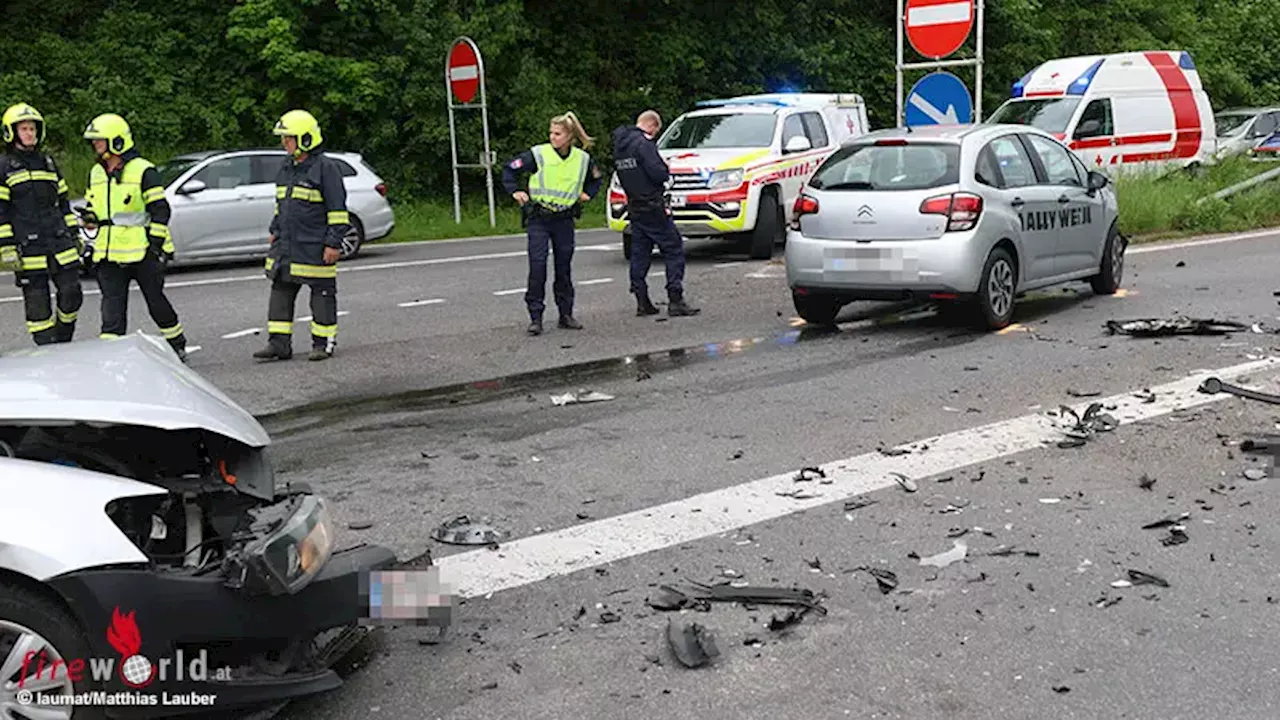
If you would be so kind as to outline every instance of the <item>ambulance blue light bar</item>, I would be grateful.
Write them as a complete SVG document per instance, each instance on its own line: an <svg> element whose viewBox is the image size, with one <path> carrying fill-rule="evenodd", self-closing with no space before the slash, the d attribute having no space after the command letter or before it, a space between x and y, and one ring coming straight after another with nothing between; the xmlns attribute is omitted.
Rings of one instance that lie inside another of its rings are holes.
<svg viewBox="0 0 1280 720"><path fill-rule="evenodd" d="M1180 67L1185 70L1196 70L1195 64L1189 52L1183 51L1180 56L1179 63Z"/></svg>
<svg viewBox="0 0 1280 720"><path fill-rule="evenodd" d="M1025 87L1031 78L1037 68L1034 68L1030 71L1019 80L1013 84L1011 95L1012 98L1021 98L1025 92Z"/></svg>
<svg viewBox="0 0 1280 720"><path fill-rule="evenodd" d="M756 105L770 105L782 107L789 107L795 103L776 98L747 97L749 98L740 98L700 101L696 103L697 107L743 106Z"/></svg>
<svg viewBox="0 0 1280 720"><path fill-rule="evenodd" d="M1106 58L1098 60L1084 73L1070 84L1067 88L1065 94L1078 96L1084 95L1095 76Z"/></svg>

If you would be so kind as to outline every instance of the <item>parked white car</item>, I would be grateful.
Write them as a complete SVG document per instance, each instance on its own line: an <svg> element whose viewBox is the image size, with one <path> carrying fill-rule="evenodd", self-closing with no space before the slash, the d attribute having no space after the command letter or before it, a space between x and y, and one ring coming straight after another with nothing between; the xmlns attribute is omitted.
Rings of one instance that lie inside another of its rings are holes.
<svg viewBox="0 0 1280 720"><path fill-rule="evenodd" d="M281 148L226 151L207 151L181 155L157 166L172 213L169 225L176 251L173 265L191 265L266 258L269 246L268 229L275 210L275 178L287 155ZM343 175L352 227L343 241L341 260L355 258L365 243L388 236L395 226L394 212L387 198L387 184L358 153L329 151L325 154L337 163ZM93 244L93 233L81 233L87 244ZM83 200L76 200L72 207L83 207Z"/></svg>

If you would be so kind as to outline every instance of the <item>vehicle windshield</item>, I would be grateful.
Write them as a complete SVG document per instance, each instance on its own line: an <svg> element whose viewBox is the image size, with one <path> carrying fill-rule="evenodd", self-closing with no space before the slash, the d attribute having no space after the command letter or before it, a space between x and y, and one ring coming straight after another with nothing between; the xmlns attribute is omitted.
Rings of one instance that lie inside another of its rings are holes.
<svg viewBox="0 0 1280 720"><path fill-rule="evenodd" d="M183 158L176 158L157 166L157 170L160 176L162 185L167 187L186 171L199 162L199 159Z"/></svg>
<svg viewBox="0 0 1280 720"><path fill-rule="evenodd" d="M834 154L816 171L808 184L815 189L830 191L892 191L928 189L958 183L960 146L952 143L913 143L899 146L859 144L843 147Z"/></svg>
<svg viewBox="0 0 1280 720"><path fill-rule="evenodd" d="M1080 102L1080 98L1045 98L1013 100L1007 102L988 118L987 124L1009 124L1030 125L1046 132L1059 134L1064 133Z"/></svg>
<svg viewBox="0 0 1280 720"><path fill-rule="evenodd" d="M776 123L776 116L772 114L745 113L689 116L678 119L662 137L658 145L659 149L691 149L767 147L772 144Z"/></svg>
<svg viewBox="0 0 1280 720"><path fill-rule="evenodd" d="M1242 129L1245 124L1254 117L1253 114L1223 114L1215 117L1216 131L1217 137L1223 137L1235 134Z"/></svg>

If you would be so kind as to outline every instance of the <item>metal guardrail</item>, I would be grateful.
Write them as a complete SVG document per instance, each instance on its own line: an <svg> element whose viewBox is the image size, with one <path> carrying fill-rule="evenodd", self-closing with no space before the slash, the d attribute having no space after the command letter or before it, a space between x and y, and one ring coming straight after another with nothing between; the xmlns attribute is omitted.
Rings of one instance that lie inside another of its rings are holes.
<svg viewBox="0 0 1280 720"><path fill-rule="evenodd" d="M1236 184L1223 189L1210 196L1204 197L1197 200L1197 205L1201 205L1212 199L1224 199L1243 191L1280 177L1280 167L1267 171Z"/></svg>

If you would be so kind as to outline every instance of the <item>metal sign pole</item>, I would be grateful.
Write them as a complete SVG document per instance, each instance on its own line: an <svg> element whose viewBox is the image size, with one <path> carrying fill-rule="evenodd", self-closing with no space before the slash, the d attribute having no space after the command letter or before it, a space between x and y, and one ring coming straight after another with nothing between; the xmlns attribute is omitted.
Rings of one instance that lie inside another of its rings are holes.
<svg viewBox="0 0 1280 720"><path fill-rule="evenodd" d="M897 0L896 28L897 32L896 87L896 108L895 126L899 128L903 127L904 121L904 54L903 41L905 17L904 0Z"/></svg>
<svg viewBox="0 0 1280 720"><path fill-rule="evenodd" d="M477 48L477 60L479 67L480 93L484 142L484 154L483 163L485 167L491 229L496 226L496 221L493 174L493 159L490 147L490 137L487 108L486 81L483 59Z"/></svg>
<svg viewBox="0 0 1280 720"><path fill-rule="evenodd" d="M984 28L985 0L977 0L977 28L976 51L975 107L974 122L982 123L983 95L984 43Z"/></svg>
<svg viewBox="0 0 1280 720"><path fill-rule="evenodd" d="M446 59L444 75L446 94L448 106L452 164L452 171L455 214L455 224L461 224L460 205L460 187L458 169L458 158L454 112L453 93L450 78L448 57Z"/></svg>

